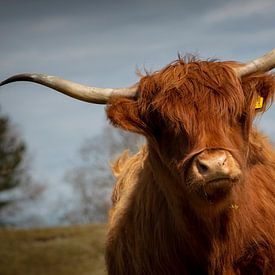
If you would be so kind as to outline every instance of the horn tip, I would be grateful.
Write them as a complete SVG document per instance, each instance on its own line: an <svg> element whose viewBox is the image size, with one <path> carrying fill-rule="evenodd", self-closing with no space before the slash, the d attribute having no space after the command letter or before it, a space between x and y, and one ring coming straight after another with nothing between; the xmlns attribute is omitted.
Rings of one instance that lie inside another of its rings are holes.
<svg viewBox="0 0 275 275"><path fill-rule="evenodd" d="M24 74L20 74L14 75L6 79L1 82L0 81L0 86L2 86L13 82L20 81L32 81L37 75L38 74L28 73L22 73Z"/></svg>

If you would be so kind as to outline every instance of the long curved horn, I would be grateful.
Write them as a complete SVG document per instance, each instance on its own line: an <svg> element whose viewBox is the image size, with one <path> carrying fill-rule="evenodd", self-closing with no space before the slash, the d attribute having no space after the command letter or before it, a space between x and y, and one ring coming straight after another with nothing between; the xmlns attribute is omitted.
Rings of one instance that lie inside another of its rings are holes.
<svg viewBox="0 0 275 275"><path fill-rule="evenodd" d="M137 93L138 83L132 86L127 88L103 88L91 87L80 84L54 76L49 76L44 74L28 73L21 74L15 75L7 79L0 83L0 86L13 82L20 81L28 81L38 83L45 86L49 87L62 93L77 99L88 102L92 103L101 104L106 104L111 98L120 96L132 98L136 97Z"/></svg>
<svg viewBox="0 0 275 275"><path fill-rule="evenodd" d="M275 68L275 49L272 50L259 58L258 58L247 63L240 67L236 68L235 69L235 70L237 74L240 78L247 75L257 72L266 72Z"/></svg>

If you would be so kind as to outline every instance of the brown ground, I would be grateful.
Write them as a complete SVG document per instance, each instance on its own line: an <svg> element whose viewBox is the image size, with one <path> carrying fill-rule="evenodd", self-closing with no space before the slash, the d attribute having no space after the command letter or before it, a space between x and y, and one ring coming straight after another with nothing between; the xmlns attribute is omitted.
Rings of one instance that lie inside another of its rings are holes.
<svg viewBox="0 0 275 275"><path fill-rule="evenodd" d="M24 230L20 229L0 229L0 275L89 275L99 275L106 274L104 263L104 246L106 231L106 225L80 225L82 226L60 227L56 228Z"/></svg>

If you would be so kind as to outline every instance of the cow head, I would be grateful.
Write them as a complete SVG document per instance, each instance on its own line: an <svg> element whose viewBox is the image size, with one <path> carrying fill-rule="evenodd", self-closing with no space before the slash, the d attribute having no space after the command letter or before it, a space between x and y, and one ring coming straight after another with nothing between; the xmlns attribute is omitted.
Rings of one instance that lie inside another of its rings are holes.
<svg viewBox="0 0 275 275"><path fill-rule="evenodd" d="M107 112L109 118L114 125L132 132L138 133L147 137L150 150L156 155L163 166L200 202L216 202L223 201L232 190L232 186L240 182L245 170L250 164L252 123L253 119L258 112L264 111L271 102L274 90L274 77L263 72L268 71L275 66L275 49L264 56L245 65L241 65L233 62L219 62L191 60L187 62L181 58L158 72L142 77L139 83L128 88L118 89L102 89L94 87L88 87L55 77L35 74L23 74L15 76L3 81L0 85L15 81L30 81L42 84L78 99L94 103L108 103ZM263 103L257 103L259 97ZM257 104L262 106L256 108Z"/></svg>
<svg viewBox="0 0 275 275"><path fill-rule="evenodd" d="M227 62L201 61L192 60L188 62L180 59L157 72L140 79L137 99L121 98L116 98L111 101L107 109L107 114L113 124L129 131L135 132L146 136L151 150L157 155L159 160L179 182L183 183L187 189L201 202L215 203L223 201L230 193L233 186L241 181L245 169L249 166L250 146L250 137L252 130L252 121L256 114L264 111L271 102L275 86L273 75L257 73L240 79L236 73L237 63ZM263 100L261 108L256 108L259 97Z"/></svg>

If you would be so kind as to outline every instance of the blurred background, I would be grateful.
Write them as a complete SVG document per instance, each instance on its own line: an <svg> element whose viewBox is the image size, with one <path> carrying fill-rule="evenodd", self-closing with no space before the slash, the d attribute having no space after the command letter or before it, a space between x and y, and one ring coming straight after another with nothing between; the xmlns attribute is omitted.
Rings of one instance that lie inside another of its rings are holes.
<svg viewBox="0 0 275 275"><path fill-rule="evenodd" d="M263 54L275 47L275 6L273 0L231 0L189 1L185 0L93 1L29 1L10 0L1 2L0 17L0 80L18 73L27 72L47 73L89 85L105 87L121 87L130 85L138 80L136 70L155 71L176 59L178 54L193 53L204 59L215 58L226 60L235 60L244 62ZM113 180L109 167L109 161L127 146L135 150L142 140L138 137L120 132L110 127L104 112L104 106L92 105L77 101L44 87L31 83L15 83L0 88L1 157L6 166L0 178L0 227L43 227L72 224L105 222L113 184ZM274 141L275 131L274 123L275 109L271 108L256 124Z"/></svg>

